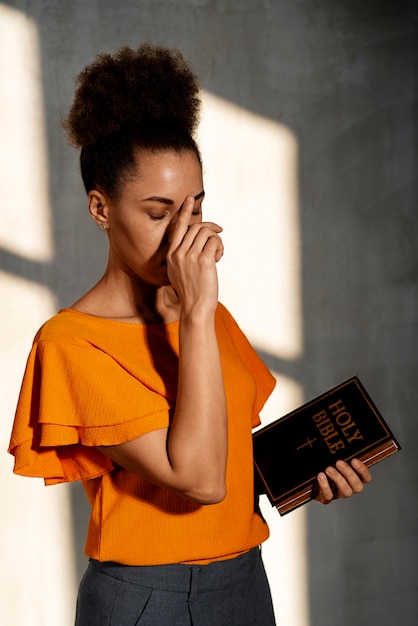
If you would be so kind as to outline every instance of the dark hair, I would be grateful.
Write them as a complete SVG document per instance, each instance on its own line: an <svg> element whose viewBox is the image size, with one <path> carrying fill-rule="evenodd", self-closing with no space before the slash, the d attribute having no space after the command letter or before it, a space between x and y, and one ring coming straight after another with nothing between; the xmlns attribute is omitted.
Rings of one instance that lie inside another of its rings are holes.
<svg viewBox="0 0 418 626"><path fill-rule="evenodd" d="M133 175L139 150L157 151L164 150L193 150L200 163L200 153L193 136L199 121L200 103L198 81L180 51L144 43L135 50L125 47L112 54L101 54L79 74L73 103L63 125L71 144L81 149L80 158L81 171L86 192L95 188L116 198L123 180Z"/></svg>

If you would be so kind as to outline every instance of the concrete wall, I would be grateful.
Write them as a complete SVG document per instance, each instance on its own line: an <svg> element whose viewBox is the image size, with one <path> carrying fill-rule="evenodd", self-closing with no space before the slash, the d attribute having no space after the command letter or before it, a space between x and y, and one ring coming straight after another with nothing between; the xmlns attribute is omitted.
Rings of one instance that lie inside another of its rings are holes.
<svg viewBox="0 0 418 626"><path fill-rule="evenodd" d="M0 167L1 431L2 450L7 444L23 367L33 334L44 320L61 307L68 305L100 277L106 258L105 240L88 219L75 151L68 147L58 126L72 99L72 78L98 53L149 40L181 48L197 70L204 90L205 111L201 133L207 187L206 214L225 226L226 255L220 266L222 298L276 374L279 386L263 415L267 422L357 372L404 447L401 453L374 468L374 482L363 495L324 508L314 503L282 519L263 502L272 535L264 548L278 620L291 626L411 625L418 622L417 426L418 380L418 240L416 164L417 152L417 4L411 1L363 0L76 0L0 1ZM11 476L11 459L1 453L2 512L0 517L1 577L0 622L9 625L71 625L76 587L86 560L82 553L88 507L79 486L45 488L37 481Z"/></svg>

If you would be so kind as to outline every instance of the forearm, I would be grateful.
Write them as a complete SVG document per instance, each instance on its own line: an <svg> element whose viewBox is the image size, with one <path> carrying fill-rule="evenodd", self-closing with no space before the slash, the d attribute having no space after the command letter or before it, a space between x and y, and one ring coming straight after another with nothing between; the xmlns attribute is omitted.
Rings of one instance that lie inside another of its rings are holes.
<svg viewBox="0 0 418 626"><path fill-rule="evenodd" d="M180 484L185 484L185 495L197 499L217 501L223 499L225 492L225 480L227 456L227 415L222 368L212 315L182 317L180 321L179 350L179 371L178 390L175 413L168 437L167 453L172 470Z"/></svg>
<svg viewBox="0 0 418 626"><path fill-rule="evenodd" d="M173 419L169 428L152 431L125 443L100 449L118 464L159 485L197 502L209 504L221 501L225 496L228 433L226 404L222 369L214 322L217 303L218 289L216 263L223 255L223 246L219 234L222 229L215 224L196 221L192 224L193 197L189 197L178 213L170 238L171 242L167 255L168 277L173 286L180 312L179 339L179 372L176 404Z"/></svg>

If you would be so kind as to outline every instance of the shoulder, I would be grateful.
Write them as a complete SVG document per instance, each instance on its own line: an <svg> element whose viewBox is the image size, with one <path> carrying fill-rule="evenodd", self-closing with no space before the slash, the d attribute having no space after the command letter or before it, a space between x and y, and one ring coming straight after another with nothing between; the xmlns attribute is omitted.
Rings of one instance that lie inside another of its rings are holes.
<svg viewBox="0 0 418 626"><path fill-rule="evenodd" d="M89 335L94 327L88 317L83 315L72 309L62 309L42 325L36 334L34 339L34 343L46 342L67 342L74 343Z"/></svg>
<svg viewBox="0 0 418 626"><path fill-rule="evenodd" d="M143 325L123 322L94 316L80 312L74 309L63 309L43 324L37 333L33 341L32 352L37 354L43 362L46 356L75 361L81 369L91 363L92 359L101 362L109 357L119 363L124 363L128 367L127 363L133 361L137 362L139 353L142 359L147 359L149 348L147 342L146 330Z"/></svg>
<svg viewBox="0 0 418 626"><path fill-rule="evenodd" d="M239 335L245 336L236 320L226 306L219 302L216 312L216 317L215 317L217 325L222 325L233 336Z"/></svg>
<svg viewBox="0 0 418 626"><path fill-rule="evenodd" d="M74 309L67 309L61 310L43 324L36 334L33 343L35 349L42 346L42 350L56 348L61 352L74 351L80 353L80 349L97 352L97 349L105 353L111 354L126 350L128 345L133 345L138 333L135 333L134 325L118 323L118 322L82 313Z"/></svg>
<svg viewBox="0 0 418 626"><path fill-rule="evenodd" d="M217 306L216 313L216 319L224 321L226 323L231 323L236 324L236 322L229 310L227 309L225 305L220 302L219 301Z"/></svg>

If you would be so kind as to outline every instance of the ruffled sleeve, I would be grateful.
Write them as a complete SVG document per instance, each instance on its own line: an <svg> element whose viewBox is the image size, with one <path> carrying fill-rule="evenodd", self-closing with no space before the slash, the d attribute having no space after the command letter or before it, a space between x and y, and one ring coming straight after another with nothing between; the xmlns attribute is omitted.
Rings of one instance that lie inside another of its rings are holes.
<svg viewBox="0 0 418 626"><path fill-rule="evenodd" d="M44 478L46 484L88 479L99 476L113 469L114 463L95 447L123 443L148 432L168 426L171 403L164 395L157 393L105 352L92 346L76 345L41 341L34 344L28 360L19 398L9 450L15 457L14 471L19 474Z"/></svg>
<svg viewBox="0 0 418 626"><path fill-rule="evenodd" d="M219 311L242 360L252 375L256 384L256 394L253 407L252 422L253 429L261 423L259 414L264 405L271 394L276 384L276 381L273 375L254 349L245 335L242 331L233 317L225 307L220 304Z"/></svg>

